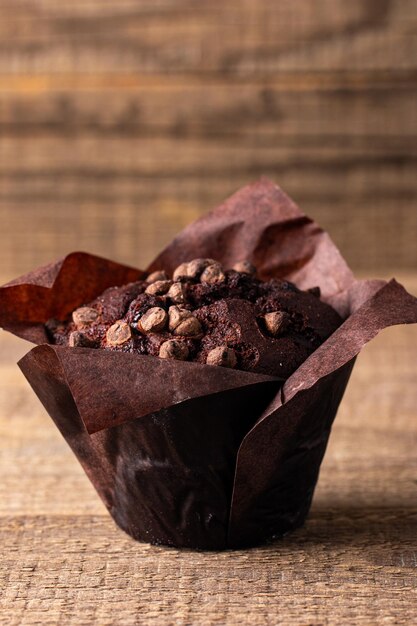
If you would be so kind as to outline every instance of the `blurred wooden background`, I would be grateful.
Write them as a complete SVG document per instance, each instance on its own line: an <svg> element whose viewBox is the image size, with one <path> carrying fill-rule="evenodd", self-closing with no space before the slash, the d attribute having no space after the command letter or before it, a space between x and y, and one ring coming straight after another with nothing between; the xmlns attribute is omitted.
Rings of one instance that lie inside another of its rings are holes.
<svg viewBox="0 0 417 626"><path fill-rule="evenodd" d="M83 249L137 265L144 265L184 225L218 203L240 186L264 174L280 184L304 209L328 229L354 268L379 274L417 267L417 2L413 0L121 0L0 0L0 273L4 281L74 249Z"/></svg>

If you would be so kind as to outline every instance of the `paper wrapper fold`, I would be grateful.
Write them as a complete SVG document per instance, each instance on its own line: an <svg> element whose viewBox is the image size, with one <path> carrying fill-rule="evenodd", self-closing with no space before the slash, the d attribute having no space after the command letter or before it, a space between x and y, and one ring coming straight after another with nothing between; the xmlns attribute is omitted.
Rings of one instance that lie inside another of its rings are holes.
<svg viewBox="0 0 417 626"><path fill-rule="evenodd" d="M37 344L19 363L21 369L80 462L117 524L136 539L153 543L200 549L216 549L252 545L281 535L302 524L308 512L333 421L358 352L382 329L393 324L417 323L417 300L395 281L357 281L327 234L307 216L275 185L264 179L236 193L217 209L189 226L147 268L172 270L181 262L203 256L218 258L227 268L246 257L256 265L261 277L285 277L303 288L321 286L322 298L339 311L345 321L284 384L277 378L241 371L116 352L48 345L43 325L51 316L63 320L73 309L93 299L109 286L126 284L143 276L141 271L83 253L76 253L0 288L0 326Z"/></svg>

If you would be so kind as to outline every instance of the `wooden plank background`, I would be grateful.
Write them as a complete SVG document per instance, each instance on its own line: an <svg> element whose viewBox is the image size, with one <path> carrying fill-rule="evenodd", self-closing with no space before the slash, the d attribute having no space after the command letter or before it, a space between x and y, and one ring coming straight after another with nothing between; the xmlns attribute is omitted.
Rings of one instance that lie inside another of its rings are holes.
<svg viewBox="0 0 417 626"><path fill-rule="evenodd" d="M0 548L0 623L9 626L219 626L381 626L411 626L416 623L417 589L417 443L415 350L417 325L386 330L366 347L358 359L331 436L310 515L305 526L280 541L253 550L201 553L148 546L134 541L116 527L63 439L14 363L32 346L0 330ZM414 294L417 290L417 276L400 277Z"/></svg>
<svg viewBox="0 0 417 626"><path fill-rule="evenodd" d="M6 280L74 249L83 249L137 265L144 265L184 225L217 204L236 189L265 173L290 193L303 209L327 227L353 267L378 274L417 266L417 2L411 0L120 0L0 0L0 269Z"/></svg>

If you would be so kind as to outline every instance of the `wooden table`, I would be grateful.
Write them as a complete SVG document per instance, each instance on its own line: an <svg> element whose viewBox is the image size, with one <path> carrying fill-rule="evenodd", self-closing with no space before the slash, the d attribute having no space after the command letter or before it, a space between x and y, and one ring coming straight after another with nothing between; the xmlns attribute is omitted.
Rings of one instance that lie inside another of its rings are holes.
<svg viewBox="0 0 417 626"><path fill-rule="evenodd" d="M297 624L411 624L417 621L417 379L416 364L417 326L390 328L365 348L357 363L334 428L309 520L304 528L270 546L247 551L203 554L138 544L116 528L69 449L14 363L30 346L2 332L0 336L0 417L1 445L0 517L2 541L0 623L9 625L128 625ZM417 277L401 277L411 292L417 292Z"/></svg>

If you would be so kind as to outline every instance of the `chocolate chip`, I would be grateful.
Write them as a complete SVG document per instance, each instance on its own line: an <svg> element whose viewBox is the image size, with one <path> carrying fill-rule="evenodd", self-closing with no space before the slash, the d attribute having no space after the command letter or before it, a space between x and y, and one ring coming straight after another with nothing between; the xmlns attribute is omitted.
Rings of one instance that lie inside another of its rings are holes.
<svg viewBox="0 0 417 626"><path fill-rule="evenodd" d="M168 340L161 344L159 351L159 357L167 359L185 360L189 357L189 352L188 348L184 342L173 339L174 340Z"/></svg>
<svg viewBox="0 0 417 626"><path fill-rule="evenodd" d="M168 298L170 298L173 302L177 304L181 304L185 303L186 299L186 293L185 288L183 284L178 282L171 285L171 286L166 294Z"/></svg>
<svg viewBox="0 0 417 626"><path fill-rule="evenodd" d="M146 277L146 282L149 283L153 283L159 281L163 281L168 280L168 276L165 271L161 270L157 270L148 275L147 279Z"/></svg>
<svg viewBox="0 0 417 626"><path fill-rule="evenodd" d="M94 323L97 319L99 314L96 310L90 307L81 307L77 309L72 313L72 319L76 326L81 328L89 326Z"/></svg>
<svg viewBox="0 0 417 626"><path fill-rule="evenodd" d="M168 319L168 315L164 309L160 307L152 307L145 312L143 316L139 319L138 324L138 329L144 333L157 332L161 332L165 327Z"/></svg>
<svg viewBox="0 0 417 626"><path fill-rule="evenodd" d="M233 368L237 365L237 360L236 355L234 350L225 345L217 347L213 349L207 354L206 361L207 365L212 365Z"/></svg>
<svg viewBox="0 0 417 626"><path fill-rule="evenodd" d="M177 306L170 306L168 311L169 319L169 329L172 333L179 325L182 322L186 319L192 316L191 312L181 307Z"/></svg>
<svg viewBox="0 0 417 626"><path fill-rule="evenodd" d="M68 345L71 347L86 347L91 348L96 347L96 342L90 339L83 333L79 331L74 331L69 334L68 340Z"/></svg>
<svg viewBox="0 0 417 626"><path fill-rule="evenodd" d="M188 277L188 263L183 262L185 263L182 263L174 270L173 275L173 279L174 281L178 281L184 279Z"/></svg>
<svg viewBox="0 0 417 626"><path fill-rule="evenodd" d="M235 264L232 269L240 273L248 274L253 276L256 275L256 267L246 259Z"/></svg>
<svg viewBox="0 0 417 626"><path fill-rule="evenodd" d="M187 265L187 276L190 278L198 278L204 270L204 269L210 265L216 264L215 260L207 258L197 258L190 261Z"/></svg>
<svg viewBox="0 0 417 626"><path fill-rule="evenodd" d="M191 315L179 323L176 327L173 332L174 335L189 336L196 336L202 334L202 328L200 323L197 318Z"/></svg>
<svg viewBox="0 0 417 626"><path fill-rule="evenodd" d="M145 293L151 295L165 295L169 290L173 282L169 280L158 280L148 285L150 286L145 289Z"/></svg>
<svg viewBox="0 0 417 626"><path fill-rule="evenodd" d="M130 339L131 339L132 335L130 327L127 323L122 320L116 322L107 330L106 337L107 344L111 346L116 346L121 345Z"/></svg>
<svg viewBox="0 0 417 626"><path fill-rule="evenodd" d="M267 330L271 335L276 336L281 333L285 331L288 327L290 320L289 316L286 312L282 311L276 311L268 313L264 316L265 326Z"/></svg>
<svg viewBox="0 0 417 626"><path fill-rule="evenodd" d="M212 284L221 282L225 280L225 275L220 264L214 263L205 268L201 275L200 280L205 283Z"/></svg>

